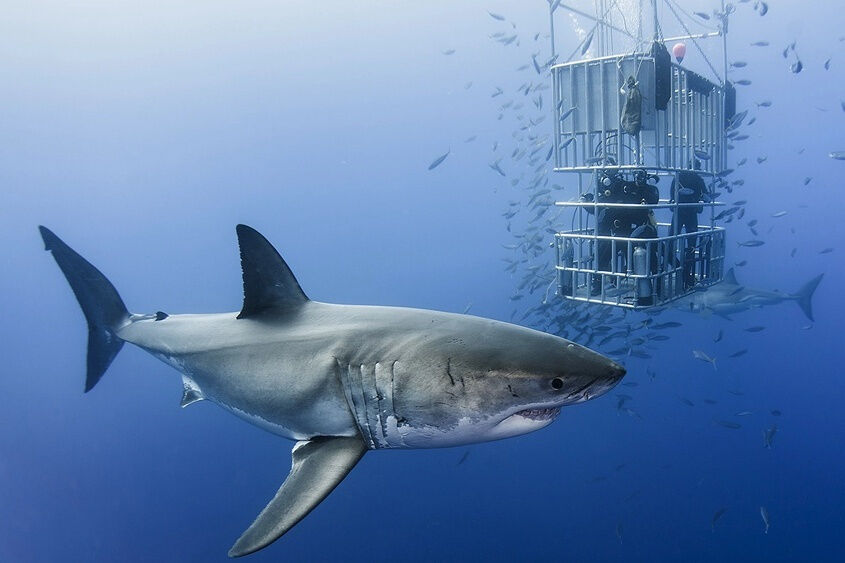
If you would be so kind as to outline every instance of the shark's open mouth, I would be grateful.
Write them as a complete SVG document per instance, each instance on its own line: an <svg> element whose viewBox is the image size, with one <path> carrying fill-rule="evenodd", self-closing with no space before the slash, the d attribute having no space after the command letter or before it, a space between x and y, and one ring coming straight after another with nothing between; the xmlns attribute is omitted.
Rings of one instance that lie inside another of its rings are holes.
<svg viewBox="0 0 845 563"><path fill-rule="evenodd" d="M552 420L558 416L560 412L560 407L555 407L553 408L542 408L528 409L520 411L514 414L529 419L539 421L548 420Z"/></svg>

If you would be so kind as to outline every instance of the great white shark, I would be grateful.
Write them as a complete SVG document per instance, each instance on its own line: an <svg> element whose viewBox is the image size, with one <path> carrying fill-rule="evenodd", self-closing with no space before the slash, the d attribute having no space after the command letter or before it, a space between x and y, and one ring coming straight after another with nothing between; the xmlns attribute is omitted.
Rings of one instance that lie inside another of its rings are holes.
<svg viewBox="0 0 845 563"><path fill-rule="evenodd" d="M684 311L701 313L705 315L714 314L730 319L730 315L744 311L755 309L788 301L795 301L809 321L814 321L812 306L812 297L823 277L822 273L804 284L797 292L790 294L777 291L769 291L752 288L739 283L736 277L734 269L730 268L725 274L724 279L721 283L708 287L705 291L695 292L691 296L680 299L677 303L677 308Z"/></svg>
<svg viewBox="0 0 845 563"><path fill-rule="evenodd" d="M608 391L625 375L625 369L604 356L559 337L504 322L467 315L408 308L330 304L309 300L282 257L262 235L246 225L237 225L245 297L240 312L216 314L131 314L109 279L45 227L39 227L44 242L65 275L82 308L89 330L85 392L95 386L126 341L139 347L183 373L182 407L206 399L261 428L294 441L291 468L280 489L228 552L233 558L255 552L279 538L318 505L342 480L368 450L457 446L515 436L548 426L558 416L560 407L589 400Z"/></svg>

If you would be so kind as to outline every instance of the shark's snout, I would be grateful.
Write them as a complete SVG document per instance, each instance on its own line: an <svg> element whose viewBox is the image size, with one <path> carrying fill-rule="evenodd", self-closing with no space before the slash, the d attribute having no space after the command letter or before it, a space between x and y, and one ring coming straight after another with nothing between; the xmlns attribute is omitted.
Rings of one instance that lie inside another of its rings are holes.
<svg viewBox="0 0 845 563"><path fill-rule="evenodd" d="M606 363L603 376L597 379L591 390L592 398L601 395L613 388L626 374L626 367L606 358Z"/></svg>
<svg viewBox="0 0 845 563"><path fill-rule="evenodd" d="M611 361L610 372L609 377L615 381L613 382L617 382L623 378L627 371L625 367L615 362Z"/></svg>
<svg viewBox="0 0 845 563"><path fill-rule="evenodd" d="M590 359L589 366L580 373L571 379L570 384L564 390L564 405L578 403L598 397L609 391L623 378L626 373L625 367L599 354L594 354Z"/></svg>

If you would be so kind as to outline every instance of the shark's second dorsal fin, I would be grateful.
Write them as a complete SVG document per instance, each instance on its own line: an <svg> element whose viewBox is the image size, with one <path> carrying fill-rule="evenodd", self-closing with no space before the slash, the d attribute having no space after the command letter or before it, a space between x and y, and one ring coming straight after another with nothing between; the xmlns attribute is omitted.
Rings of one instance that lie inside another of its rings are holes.
<svg viewBox="0 0 845 563"><path fill-rule="evenodd" d="M724 283L732 285L739 285L736 277L734 268L730 268L724 275Z"/></svg>
<svg viewBox="0 0 845 563"><path fill-rule="evenodd" d="M243 274L244 296L243 306L238 318L243 318L266 312L287 313L296 310L309 300L308 299L288 266L273 246L260 233L248 226L241 224L236 227L239 243Z"/></svg>

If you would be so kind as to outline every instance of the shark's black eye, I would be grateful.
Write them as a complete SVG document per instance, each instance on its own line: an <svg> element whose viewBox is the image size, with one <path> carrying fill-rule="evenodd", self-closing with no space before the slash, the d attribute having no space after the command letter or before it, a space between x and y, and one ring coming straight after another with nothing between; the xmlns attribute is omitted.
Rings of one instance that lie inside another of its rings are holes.
<svg viewBox="0 0 845 563"><path fill-rule="evenodd" d="M555 390L559 390L563 387L564 383L562 379L558 377L557 377L553 379L552 378L551 385Z"/></svg>

